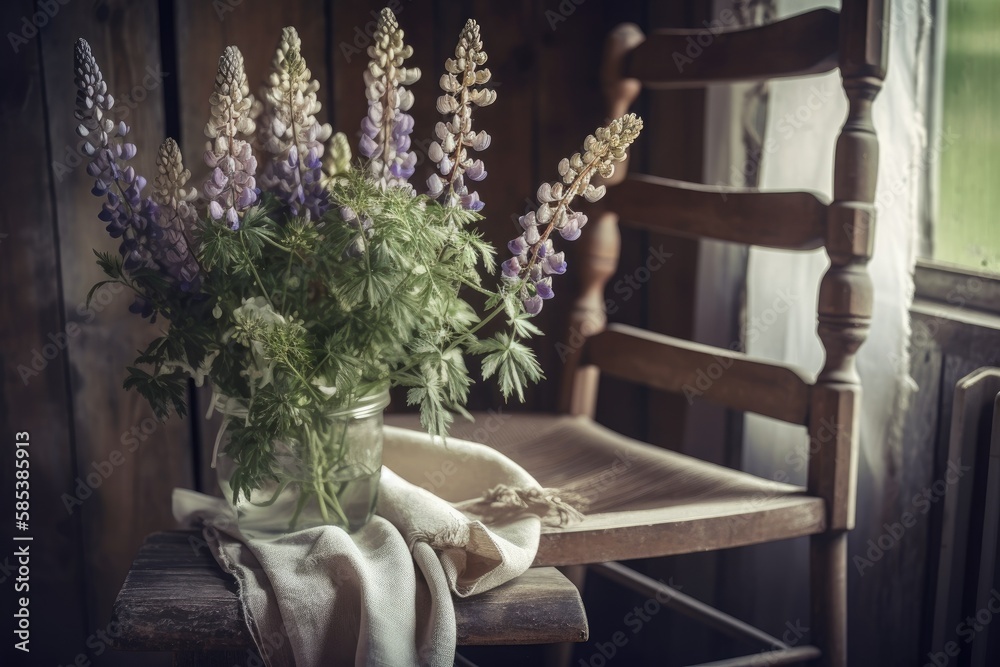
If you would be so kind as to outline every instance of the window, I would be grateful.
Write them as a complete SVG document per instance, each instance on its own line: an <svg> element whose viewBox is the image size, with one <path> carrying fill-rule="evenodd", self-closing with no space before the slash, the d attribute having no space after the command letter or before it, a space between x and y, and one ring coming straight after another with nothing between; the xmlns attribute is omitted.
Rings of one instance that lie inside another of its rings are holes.
<svg viewBox="0 0 1000 667"><path fill-rule="evenodd" d="M933 126L929 139L933 167L930 176L929 225L925 227L924 254L934 261L992 273L1000 273L1000 0L937 0L936 7Z"/></svg>

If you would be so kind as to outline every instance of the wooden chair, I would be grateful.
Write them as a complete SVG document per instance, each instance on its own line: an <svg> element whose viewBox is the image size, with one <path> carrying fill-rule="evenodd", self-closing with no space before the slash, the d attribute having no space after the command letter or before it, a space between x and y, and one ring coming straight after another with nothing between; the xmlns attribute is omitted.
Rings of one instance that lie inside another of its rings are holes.
<svg viewBox="0 0 1000 667"><path fill-rule="evenodd" d="M510 416L484 439L524 466L545 486L573 489L592 501L582 523L544 530L536 562L538 566L594 564L602 573L645 593L666 595L671 605L737 636L758 640L774 651L711 664L742 665L813 661L831 667L847 664L847 533L854 524L860 394L854 356L868 333L873 288L865 267L872 254L877 151L871 108L886 73L888 0L844 0L841 12L815 10L765 26L722 32L695 58L679 70L670 54L685 52L689 38L707 34L705 30L665 30L645 36L634 26L619 27L609 40L603 76L609 92L609 117L626 112L642 87L681 87L822 73L839 66L850 108L836 147L833 202L809 192L761 192L740 188L698 185L620 171L602 203L604 210L584 233L583 288L571 315L571 349L563 384L562 416ZM619 260L619 222L655 232L799 251L825 247L832 263L821 282L818 309L818 333L827 355L816 379L795 368L622 325L606 325L603 291ZM729 366L703 397L738 411L748 411L805 427L810 438L807 488L769 481L632 440L597 425L593 420L599 373L676 393L696 384L697 373L721 361ZM612 562L721 549L809 535L810 542L812 645L794 647ZM454 436L475 438L479 424L455 427ZM413 418L396 417L394 423L413 426Z"/></svg>

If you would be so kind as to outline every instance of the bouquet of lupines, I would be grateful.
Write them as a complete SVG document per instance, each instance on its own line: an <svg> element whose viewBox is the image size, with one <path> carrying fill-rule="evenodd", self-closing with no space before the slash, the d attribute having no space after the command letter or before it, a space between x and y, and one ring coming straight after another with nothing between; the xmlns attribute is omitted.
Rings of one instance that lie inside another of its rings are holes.
<svg viewBox="0 0 1000 667"><path fill-rule="evenodd" d="M220 57L205 133L209 140L203 157L210 173L200 188L193 187L176 141L168 138L158 149L153 187L127 163L137 154L126 123L112 121L114 101L86 41L77 42L75 57L78 133L84 138L95 195L105 199L99 217L120 243L119 254L97 253L107 279L134 290L133 313L167 324L130 367L125 384L147 398L159 418L185 413L187 381L211 382L214 406L233 401L241 408L229 414L225 451L237 464L232 490L246 495L273 476L273 442L320 412L347 406L380 386L408 386L408 402L420 405L421 422L430 433L444 435L455 413L463 414L470 382L465 356L480 356L483 378L497 377L503 396L522 399L525 386L542 378L539 366L525 339L539 332L530 320L553 295L552 277L566 272L566 262L553 243L553 231L567 241L578 237L588 218L569 207L578 194L593 202L605 192L590 179L609 176L643 125L634 114L618 119L586 138L583 151L559 163L560 180L538 188L538 209L520 218L524 233L508 244L512 256L496 268L493 249L476 228L484 204L471 186L487 176L479 154L490 146L490 135L471 126L474 109L495 103L478 24L468 20L441 79L437 109L443 115L428 153L436 168L425 191L409 182L417 159L411 148L413 85L421 72L404 64L412 52L390 9L381 12L363 81L369 110L361 122L357 159L352 161L347 137L316 118L321 106L294 27L284 29L259 101L250 93L242 54L232 45ZM480 330L497 317L507 322L498 334L480 338ZM495 289L483 286L479 268L500 274ZM480 313L464 299L467 294L482 304Z"/></svg>

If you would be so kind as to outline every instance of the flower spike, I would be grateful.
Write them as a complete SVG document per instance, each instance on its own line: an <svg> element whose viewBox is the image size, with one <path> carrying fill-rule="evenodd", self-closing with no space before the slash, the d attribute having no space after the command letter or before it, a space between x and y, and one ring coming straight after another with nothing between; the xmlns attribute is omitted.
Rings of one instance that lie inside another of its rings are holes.
<svg viewBox="0 0 1000 667"><path fill-rule="evenodd" d="M480 26L470 18L462 31L454 56L446 61L446 73L440 78L440 86L445 93L436 100L439 113L452 116L449 122L438 122L434 130L438 140L430 145L428 155L437 165L440 175L434 173L428 178L429 197L440 198L444 204L479 211L485 206L475 191L470 193L464 181L465 176L474 181L479 181L486 177L486 171L481 160L470 158L467 148L482 152L490 145L491 137L484 131L473 133L471 115L473 106L484 107L493 103L497 96L496 91L483 87L491 78L490 69L481 67L488 60L480 36Z"/></svg>
<svg viewBox="0 0 1000 667"><path fill-rule="evenodd" d="M162 241L164 233L158 222L159 212L155 203L141 195L147 181L126 163L136 155L136 145L124 141L130 129L123 121L115 123L111 117L115 99L108 92L107 84L86 40L78 39L74 52L74 66L77 91L74 116L78 122L77 134L85 140L83 150L91 159L87 166L87 173L95 179L92 194L106 199L97 218L108 224L106 228L111 237L121 239L119 251L123 258L123 267L127 272L142 268L162 269L165 261L163 255L167 247ZM138 296L129 309L145 317L155 316L152 303Z"/></svg>
<svg viewBox="0 0 1000 667"><path fill-rule="evenodd" d="M543 301L554 296L550 276L564 273L566 269L564 253L555 251L550 232L556 230L564 240L572 241L579 237L588 216L570 209L570 204L580 194L589 202L595 202L605 195L605 185L594 186L591 181L595 174L607 180L614 174L614 163L625 160L627 148L635 141L643 126L642 120L633 113L613 121L586 138L582 152L575 153L571 158L561 160L558 167L562 182L542 183L537 192L538 209L521 216L519 220L524 232L508 244L512 257L502 264L502 274L505 280L519 290L525 312L534 315L541 311Z"/></svg>
<svg viewBox="0 0 1000 667"><path fill-rule="evenodd" d="M361 125L362 135L359 145L359 152L371 161L369 167L371 174L383 188L388 186L409 187L407 181L414 171L417 155L410 151L410 135L413 129L413 118L405 112L411 108L414 100L412 92L404 88L416 82L420 76L420 69L403 67L403 61L413 55L412 47L403 43L404 34L391 10L385 7L380 14L374 36L374 43L368 47L369 63L364 75L365 91L368 102L368 112Z"/></svg>
<svg viewBox="0 0 1000 667"><path fill-rule="evenodd" d="M214 90L210 98L211 116L204 132L209 139L205 154L205 162L213 171L204 186L204 192L209 201L209 213L213 220L225 220L231 230L239 229L240 215L257 201L258 194L255 178L257 163L247 138L254 133L255 125L249 114L254 101L249 92L242 54L236 46L228 46L220 59Z"/></svg>
<svg viewBox="0 0 1000 667"><path fill-rule="evenodd" d="M330 138L323 161L323 176L322 183L324 188L330 187L337 177L347 173L351 168L351 162L352 156L349 142L345 133L337 132Z"/></svg>
<svg viewBox="0 0 1000 667"><path fill-rule="evenodd" d="M201 285L200 266L191 251L192 245L188 235L194 228L197 218L197 214L192 203L197 195L196 189L184 187L192 174L184 168L179 147L172 138L167 138L159 148L156 159L157 175L154 180L152 200L158 205L164 234L161 241L160 264L162 269L177 282L183 291L197 291Z"/></svg>
<svg viewBox="0 0 1000 667"><path fill-rule="evenodd" d="M318 219L329 206L329 196L322 184L322 160L324 153L324 144L332 134L331 125L319 123L316 117L322 106L317 97L319 82L313 78L301 53L301 41L295 27L285 27L274 57L268 86L264 90L265 111L259 123L259 135L261 143L270 160L261 179L265 187L276 192L295 214Z"/></svg>

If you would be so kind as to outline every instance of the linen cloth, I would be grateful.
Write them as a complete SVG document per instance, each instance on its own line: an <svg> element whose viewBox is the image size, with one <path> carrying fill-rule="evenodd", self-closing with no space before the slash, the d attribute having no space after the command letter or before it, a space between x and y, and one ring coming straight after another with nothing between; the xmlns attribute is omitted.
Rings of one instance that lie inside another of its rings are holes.
<svg viewBox="0 0 1000 667"><path fill-rule="evenodd" d="M262 659L272 667L327 665L368 665L394 667L409 665L451 666L455 660L456 626L452 594L463 597L486 591L521 575L535 560L543 517L555 509L562 518L576 514L551 490L542 488L523 468L490 447L451 438L444 444L421 432L385 426L384 453L376 516L354 535L329 525L267 538L249 537L241 533L227 501L188 490L174 490L173 514L183 525L200 526L219 564L236 578L245 618Z"/></svg>

